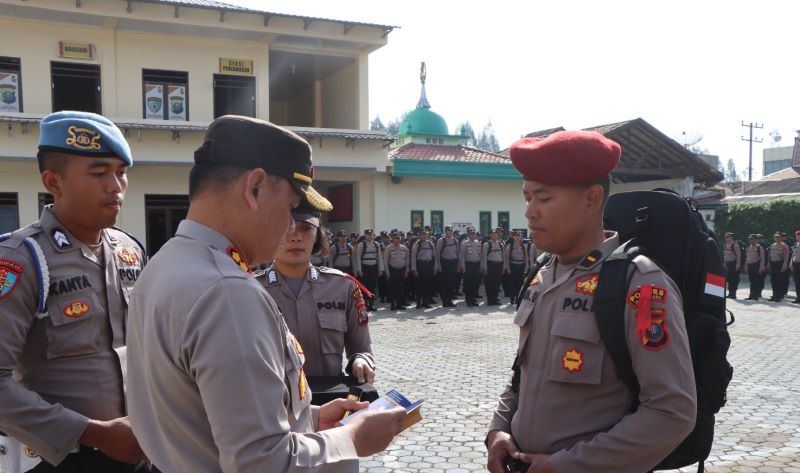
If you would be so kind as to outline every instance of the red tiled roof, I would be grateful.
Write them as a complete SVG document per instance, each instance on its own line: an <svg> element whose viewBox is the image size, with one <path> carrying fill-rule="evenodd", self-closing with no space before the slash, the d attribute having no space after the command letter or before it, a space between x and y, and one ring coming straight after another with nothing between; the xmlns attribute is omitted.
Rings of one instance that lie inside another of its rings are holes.
<svg viewBox="0 0 800 473"><path fill-rule="evenodd" d="M389 151L389 159L393 160L397 159L410 160L439 161L474 163L484 163L511 164L510 159L500 154L486 151L462 145L433 145L410 143Z"/></svg>

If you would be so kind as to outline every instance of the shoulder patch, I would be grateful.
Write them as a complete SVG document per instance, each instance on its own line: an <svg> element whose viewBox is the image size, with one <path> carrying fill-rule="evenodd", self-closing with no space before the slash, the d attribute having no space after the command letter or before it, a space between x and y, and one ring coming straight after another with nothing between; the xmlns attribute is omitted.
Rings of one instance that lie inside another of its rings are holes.
<svg viewBox="0 0 800 473"><path fill-rule="evenodd" d="M364 326L368 324L369 317L367 307L359 287L356 287L353 291L351 295L353 300L356 305L357 317L357 321L359 325Z"/></svg>
<svg viewBox="0 0 800 473"><path fill-rule="evenodd" d="M653 308L651 313L650 326L645 333L640 336L641 344L644 349L654 351L658 351L664 348L668 345L670 338L665 317L665 309L659 308Z"/></svg>
<svg viewBox="0 0 800 473"><path fill-rule="evenodd" d="M0 259L0 299L2 299L10 294L18 284L24 268L21 264L7 259Z"/></svg>

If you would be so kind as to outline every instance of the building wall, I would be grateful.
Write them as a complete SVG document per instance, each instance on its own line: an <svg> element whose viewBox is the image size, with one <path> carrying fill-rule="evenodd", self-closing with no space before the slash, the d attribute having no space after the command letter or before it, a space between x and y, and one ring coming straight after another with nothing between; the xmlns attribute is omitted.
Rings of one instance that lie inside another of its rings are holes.
<svg viewBox="0 0 800 473"><path fill-rule="evenodd" d="M792 161L794 146L783 146L785 147L766 148L762 150L763 162L763 176L765 176L782 170L792 166Z"/></svg>
<svg viewBox="0 0 800 473"><path fill-rule="evenodd" d="M383 181L386 194L386 208L376 216L376 228L383 230L397 228L405 231L411 228L411 210L424 210L424 225L430 225L430 210L444 210L444 225L455 223L469 223L477 228L479 224L479 211L492 211L491 225L497 226L497 211L510 211L510 227L515 228L527 228L527 222L524 216L524 202L521 191L522 181L510 181L467 179L435 179L406 177L398 184L392 183L388 176L378 178Z"/></svg>

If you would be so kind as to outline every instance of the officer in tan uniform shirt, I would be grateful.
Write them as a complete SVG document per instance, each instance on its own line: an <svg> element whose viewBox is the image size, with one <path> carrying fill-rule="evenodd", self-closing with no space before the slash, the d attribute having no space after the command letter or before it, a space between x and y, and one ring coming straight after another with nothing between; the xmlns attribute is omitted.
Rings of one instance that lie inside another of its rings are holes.
<svg viewBox="0 0 800 473"><path fill-rule="evenodd" d="M610 181L608 175L620 158L619 145L594 132L558 132L543 140L523 139L511 146L511 161L524 177L523 193L527 203L526 214L536 247L555 254L532 281L513 321L520 329L518 351L519 379L510 383L500 397L487 437L489 471L501 473L510 459L530 464L529 472L647 473L674 449L693 429L696 417L695 385L680 295L674 282L652 261L640 255L631 269L625 317L627 345L641 390L638 409L630 414L633 398L628 388L618 377L613 363L604 345L591 307L603 261L620 245L616 233L602 231L602 213ZM642 291L649 291L649 304L642 303Z"/></svg>
<svg viewBox="0 0 800 473"><path fill-rule="evenodd" d="M727 232L724 237L725 242L724 247L724 254L723 258L726 269L726 281L728 288L727 298L736 299L736 294L738 287L740 278L739 274L742 264L742 255L741 248L738 243L734 240L735 236L732 232Z"/></svg>
<svg viewBox="0 0 800 473"><path fill-rule="evenodd" d="M303 348L305 357L304 369L306 376L322 376L333 377L342 375L343 353L347 354L346 374L351 374L361 383L374 383L375 362L372 352L368 323L369 316L360 286L353 277L332 268L311 266L308 258L320 237L318 213L306 209L292 212L295 226L288 232L273 264L269 269L255 274L257 280L262 283L279 308L291 332L297 337Z"/></svg>
<svg viewBox="0 0 800 473"><path fill-rule="evenodd" d="M149 458L165 473L245 472L357 472L357 457L374 454L385 448L399 429L404 416L402 409L364 413L343 427L334 427L345 411L366 407L366 403L337 400L320 407L310 407L311 396L303 370L303 348L287 327L274 301L249 271L249 266L272 260L291 223L290 210L301 202L326 211L331 205L312 188L311 147L296 134L259 119L225 115L212 122L196 155L189 182L190 205L187 217L140 276L131 298L128 336L128 403L132 426Z"/></svg>
<svg viewBox="0 0 800 473"><path fill-rule="evenodd" d="M449 225L445 227L445 235L436 241L436 252L437 270L440 274L441 285L442 307L456 307L454 300L454 294L456 289L458 268L459 248L459 242L454 236L453 227Z"/></svg>
<svg viewBox="0 0 800 473"><path fill-rule="evenodd" d="M795 230L795 243L792 252L791 264L795 287L795 298L791 303L800 304L800 230Z"/></svg>
<svg viewBox="0 0 800 473"><path fill-rule="evenodd" d="M129 294L147 258L136 239L113 227L127 189L127 168L133 164L130 150L120 130L103 116L81 112L57 112L42 119L38 158L44 186L54 197L55 204L44 208L38 222L0 238L0 398L0 430L24 444L28 466L41 458L45 460L29 472L115 472L134 471L130 464L145 459L127 422L125 403L125 333Z"/></svg>

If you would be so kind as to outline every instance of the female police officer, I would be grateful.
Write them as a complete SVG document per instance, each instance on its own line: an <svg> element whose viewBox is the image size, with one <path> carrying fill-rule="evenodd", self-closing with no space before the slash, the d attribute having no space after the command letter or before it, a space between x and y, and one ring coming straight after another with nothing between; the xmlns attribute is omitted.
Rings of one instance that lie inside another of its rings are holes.
<svg viewBox="0 0 800 473"><path fill-rule="evenodd" d="M361 290L355 279L336 269L312 266L310 262L311 255L317 252L323 243L324 229L320 227L319 213L308 208L297 208L292 213L295 223L288 231L271 267L257 276L281 310L288 326L300 343L305 355L304 371L308 377L340 376L342 368L342 354L345 350L348 358L345 372L352 375L360 383L373 383L375 366L368 327L368 314Z"/></svg>

